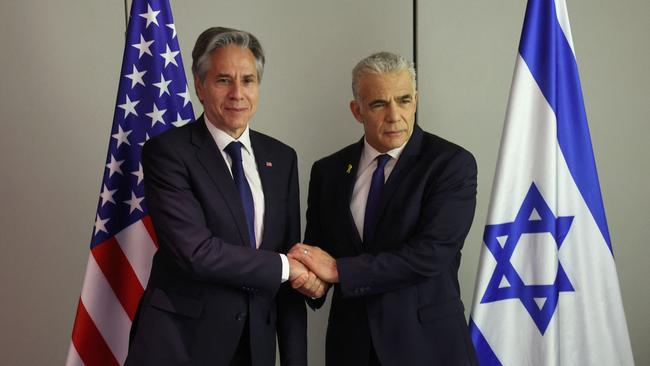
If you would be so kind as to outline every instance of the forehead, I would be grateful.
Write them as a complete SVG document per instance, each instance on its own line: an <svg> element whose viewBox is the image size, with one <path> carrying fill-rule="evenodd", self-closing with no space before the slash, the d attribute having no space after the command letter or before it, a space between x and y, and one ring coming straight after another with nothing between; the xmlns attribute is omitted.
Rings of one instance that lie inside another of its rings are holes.
<svg viewBox="0 0 650 366"><path fill-rule="evenodd" d="M391 99L395 97L407 95L414 93L414 87L409 72L405 70L399 72L382 74L372 73L363 73L359 79L358 86L358 93L361 98L365 100L376 99Z"/></svg>
<svg viewBox="0 0 650 366"><path fill-rule="evenodd" d="M234 45L230 45L225 47L216 49L210 54L211 66L209 70L210 73L227 74L233 74L237 73L246 74L256 74L256 68L254 56L250 49Z"/></svg>

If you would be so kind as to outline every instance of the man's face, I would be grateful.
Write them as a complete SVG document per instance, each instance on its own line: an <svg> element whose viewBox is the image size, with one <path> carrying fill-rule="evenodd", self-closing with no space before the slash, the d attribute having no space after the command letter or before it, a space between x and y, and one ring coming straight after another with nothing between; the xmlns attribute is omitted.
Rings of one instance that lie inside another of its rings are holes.
<svg viewBox="0 0 650 366"><path fill-rule="evenodd" d="M366 73L362 75L358 82L357 89L358 99L351 102L350 107L353 114L358 121L363 124L366 139L373 148L382 153L403 145L410 137L413 131L417 100L417 94L415 90L408 71L403 71L395 73L381 74Z"/></svg>
<svg viewBox="0 0 650 366"><path fill-rule="evenodd" d="M210 56L211 66L206 73L203 82L195 74L194 81L198 96L203 105L205 113L210 122L233 137L238 138L243 132L256 111L259 97L259 85L254 56L250 50L236 45L231 45L213 51Z"/></svg>

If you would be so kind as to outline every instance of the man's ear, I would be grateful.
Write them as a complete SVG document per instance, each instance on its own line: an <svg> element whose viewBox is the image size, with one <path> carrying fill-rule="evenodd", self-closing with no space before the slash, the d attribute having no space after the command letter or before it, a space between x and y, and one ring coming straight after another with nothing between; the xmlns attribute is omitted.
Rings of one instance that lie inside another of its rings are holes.
<svg viewBox="0 0 650 366"><path fill-rule="evenodd" d="M203 84L200 79L196 74L193 75L194 79L194 82L195 90L200 102L201 102L202 105L204 99L203 96L204 95Z"/></svg>
<svg viewBox="0 0 650 366"><path fill-rule="evenodd" d="M356 100L352 100L350 103L350 109L355 118L358 122L363 124L363 122L360 110L360 105Z"/></svg>

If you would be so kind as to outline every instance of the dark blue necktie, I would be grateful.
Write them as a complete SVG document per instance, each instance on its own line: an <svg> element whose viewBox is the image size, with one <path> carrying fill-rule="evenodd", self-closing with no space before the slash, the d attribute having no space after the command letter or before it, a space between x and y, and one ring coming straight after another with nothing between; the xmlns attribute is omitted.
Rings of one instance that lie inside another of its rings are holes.
<svg viewBox="0 0 650 366"><path fill-rule="evenodd" d="M370 188L367 199L364 219L363 240L365 243L369 242L379 215L379 206L385 180L384 171L385 166L391 157L385 153L377 157L377 167L373 173Z"/></svg>
<svg viewBox="0 0 650 366"><path fill-rule="evenodd" d="M242 161L242 155L241 153L242 143L238 141L232 141L225 149L231 158L232 162L231 168L234 181L239 192L245 213L247 222L248 232L250 240L250 244L252 248L256 248L256 242L254 224L254 204L251 190L245 176Z"/></svg>

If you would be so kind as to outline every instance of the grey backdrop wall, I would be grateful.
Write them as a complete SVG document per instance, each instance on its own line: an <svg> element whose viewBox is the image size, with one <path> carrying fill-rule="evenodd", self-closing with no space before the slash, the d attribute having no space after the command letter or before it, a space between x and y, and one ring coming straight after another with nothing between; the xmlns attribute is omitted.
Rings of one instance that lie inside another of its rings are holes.
<svg viewBox="0 0 650 366"><path fill-rule="evenodd" d="M88 249L114 107L124 40L123 1L28 1L0 3L0 165L3 169L0 187L4 199L0 209L0 235L3 253L0 259L0 276L4 293L0 300L0 360L6 365L47 365L64 363L88 253ZM251 125L292 145L299 153L303 208L304 212L309 170L313 161L361 137L363 131L348 112L350 68L363 56L381 49L412 55L412 1L365 0L316 2L295 0L226 2L197 0L171 1L185 65L190 65L190 51L198 34L211 24L246 28L259 36L267 50L268 62L261 94L260 108ZM598 168L615 251L630 334L637 364L650 364L650 350L645 346L650 333L646 312L650 305L647 263L650 259L648 211L650 196L646 187L650 174L645 138L650 131L649 65L650 3L645 0L568 0L568 6ZM479 165L479 192L476 218L465 247L461 275L462 297L469 309L473 294L474 280L504 114L525 6L525 0L491 1L463 0L453 2L419 1L419 73L420 105L418 119L423 128L463 145L476 155ZM309 342L310 365L323 365L326 311L310 314ZM197 100L193 97L196 112L201 112Z"/></svg>

